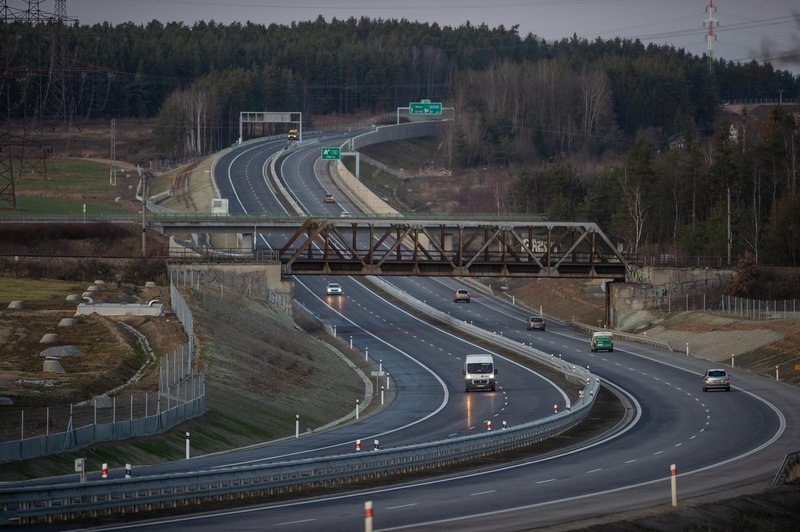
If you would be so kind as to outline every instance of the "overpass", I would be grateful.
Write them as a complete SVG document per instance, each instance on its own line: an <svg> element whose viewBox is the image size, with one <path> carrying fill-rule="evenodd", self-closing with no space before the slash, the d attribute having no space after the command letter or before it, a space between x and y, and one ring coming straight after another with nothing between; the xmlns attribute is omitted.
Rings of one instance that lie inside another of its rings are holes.
<svg viewBox="0 0 800 532"><path fill-rule="evenodd" d="M321 217L210 216L174 217L158 216L150 219L148 225L166 234L207 233L235 233L245 235L243 253L238 259L262 260L265 254L257 248L257 235L262 235L269 241L271 250L266 256L281 262L285 275L369 275L392 276L539 277L601 278L625 281L627 261L595 223L526 221L521 219L476 219L372 217L329 218Z"/></svg>

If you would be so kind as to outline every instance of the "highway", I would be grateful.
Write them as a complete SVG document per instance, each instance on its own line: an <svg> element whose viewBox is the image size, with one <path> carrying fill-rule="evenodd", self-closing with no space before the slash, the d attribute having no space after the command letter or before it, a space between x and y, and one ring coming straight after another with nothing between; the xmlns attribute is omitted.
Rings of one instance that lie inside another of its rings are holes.
<svg viewBox="0 0 800 532"><path fill-rule="evenodd" d="M464 320L587 367L604 380L625 390L640 410L635 423L625 433L599 446L540 462L524 463L506 470L474 476L458 476L445 482L423 482L396 489L273 507L253 513L259 522L286 523L297 517L300 504L307 524L297 523L299 530L324 524L326 529L351 529L358 524L361 503L368 498L374 501L377 527L385 529L403 526L425 528L433 525L480 530L552 524L669 502L669 465L677 464L681 497L727 491L730 487L757 481L766 485L787 452L794 452L799 432L797 418L800 395L795 388L733 370L734 390L729 393L702 393L700 377L709 362L634 344L618 343L614 353L590 353L587 336L549 320L547 332L525 330L525 321L531 312L474 291L471 304L452 304L452 291L462 283L452 279L390 278L397 287ZM283 161L280 173L308 212L326 211L321 199L325 191L333 192L341 203L344 197L320 167L318 147L295 152ZM312 292L320 291L326 280L320 279L316 285L302 277ZM358 284L353 278L342 283L349 292ZM340 203L342 210L356 211L353 204ZM307 296L299 288L295 295L302 303ZM533 409L543 416L551 404ZM248 517L236 517L238 524L248 523ZM504 381L504 389L508 394L513 388ZM529 392L524 401L536 399Z"/></svg>
<svg viewBox="0 0 800 532"><path fill-rule="evenodd" d="M724 493L735 487L757 484L766 487L787 453L798 450L800 394L796 388L732 369L733 391L702 393L701 376L709 363L704 360L619 341L611 353L590 353L587 335L549 319L546 331L527 331L524 324L532 311L474 289L470 304L452 303L453 290L466 285L456 279L407 277L388 279L396 287L459 319L582 366L586 366L626 402L630 422L618 431L589 444L505 464L484 465L478 470L385 486L222 511L116 525L108 528L191 530L357 530L363 528L363 503L369 499L375 506L375 530L518 530L557 525L564 527L608 514L669 504L669 467L676 463L679 499ZM488 420L519 423L551 414L555 405L566 409L571 396L546 376L498 355L499 389L494 393L464 393L461 372L464 355L486 349L423 322L410 312L394 305L360 278L296 276L295 300L333 327L390 372L397 399L381 413L321 434L167 465L174 472L315 455L352 452L355 440L379 439L382 447L429 441L482 430ZM271 156L283 149L283 143L264 142L236 148L219 160L214 173L220 193L230 199L231 211L244 213L285 212L264 172ZM334 215L340 210L357 211L327 175L319 161L319 145L312 142L291 151L280 163L282 180L306 212ZM323 286L332 279L344 285L344 296L326 298ZM336 195L336 205L321 201L326 191ZM269 247L269 235L261 234L257 246Z"/></svg>

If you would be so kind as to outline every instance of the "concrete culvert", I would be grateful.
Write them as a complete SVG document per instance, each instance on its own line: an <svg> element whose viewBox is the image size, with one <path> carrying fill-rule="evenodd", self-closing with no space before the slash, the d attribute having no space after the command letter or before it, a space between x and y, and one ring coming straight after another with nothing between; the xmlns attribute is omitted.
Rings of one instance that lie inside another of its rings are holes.
<svg viewBox="0 0 800 532"><path fill-rule="evenodd" d="M79 348L73 345L66 345L62 346L57 346L46 348L39 353L39 357L54 358L58 358L76 356L82 356L83 354Z"/></svg>
<svg viewBox="0 0 800 532"><path fill-rule="evenodd" d="M97 396L93 399L96 403L97 408L111 408L113 405L113 399L105 394Z"/></svg>
<svg viewBox="0 0 800 532"><path fill-rule="evenodd" d="M43 335L39 343L48 344L58 343L59 339L59 335L55 333L48 333Z"/></svg>
<svg viewBox="0 0 800 532"><path fill-rule="evenodd" d="M66 373L63 367L60 363L58 359L52 358L46 358L43 363L43 372L48 373Z"/></svg>
<svg viewBox="0 0 800 532"><path fill-rule="evenodd" d="M95 295L94 294L93 292L85 292L81 294L81 297L85 299L86 298L90 298Z"/></svg>
<svg viewBox="0 0 800 532"><path fill-rule="evenodd" d="M96 285L90 285L87 289L88 292L95 292L100 290L100 287Z"/></svg>
<svg viewBox="0 0 800 532"><path fill-rule="evenodd" d="M156 282L148 281L145 284L145 288L157 288Z"/></svg>
<svg viewBox="0 0 800 532"><path fill-rule="evenodd" d="M13 309L17 310L21 309L25 306L24 305L23 301L11 301L8 306L7 308L9 309Z"/></svg>
<svg viewBox="0 0 800 532"><path fill-rule="evenodd" d="M66 296L66 301L79 301L81 297L76 294L71 294Z"/></svg>
<svg viewBox="0 0 800 532"><path fill-rule="evenodd" d="M95 280L93 284L96 285L103 285L106 283L102 280Z"/></svg>
<svg viewBox="0 0 800 532"><path fill-rule="evenodd" d="M62 318L58 324L58 327L71 327L75 325L75 319L71 318Z"/></svg>

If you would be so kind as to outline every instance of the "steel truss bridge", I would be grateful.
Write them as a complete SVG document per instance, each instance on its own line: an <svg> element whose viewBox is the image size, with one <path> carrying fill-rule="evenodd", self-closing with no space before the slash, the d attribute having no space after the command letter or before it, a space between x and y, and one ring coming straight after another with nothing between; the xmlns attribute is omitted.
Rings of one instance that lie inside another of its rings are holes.
<svg viewBox="0 0 800 532"><path fill-rule="evenodd" d="M242 240L249 243L243 251L254 251L254 235L263 234L272 246L271 257L281 262L287 275L317 275L442 276L482 277L548 277L601 278L625 281L627 261L595 223L442 219L363 217L353 218L281 218L247 217L169 218L158 216L147 224L166 233L237 233L247 236Z"/></svg>

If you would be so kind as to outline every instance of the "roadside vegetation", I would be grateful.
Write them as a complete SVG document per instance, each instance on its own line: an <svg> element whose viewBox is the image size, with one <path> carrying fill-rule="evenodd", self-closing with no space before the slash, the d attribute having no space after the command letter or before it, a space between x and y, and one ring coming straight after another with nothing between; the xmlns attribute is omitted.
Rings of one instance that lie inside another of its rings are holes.
<svg viewBox="0 0 800 532"><path fill-rule="evenodd" d="M249 109L302 110L304 126L314 128L336 115L341 126L367 115L394 119L398 109L425 98L442 103L452 121L448 134L437 140L439 159L433 167L406 166L420 176L435 175L419 184L452 198L429 207L460 209L482 197L484 203L459 212L518 213L554 220L592 220L628 253L726 256L730 220L732 256L753 253L758 264L799 266L800 248L797 238L783 238L800 224L797 193L800 152L796 106L773 105L745 108L732 104L739 100L771 99L789 102L800 97L800 77L768 63L739 63L696 56L670 46L646 45L637 40L572 38L548 42L534 35L520 35L517 28L474 26L445 27L403 20L348 19L328 21L322 18L292 25L163 23L79 26L66 27L67 56L77 63L97 66L94 71L66 75L64 97L73 116L44 117L67 130L91 127L91 118L104 122L106 141L95 141L79 155L95 157L108 151L109 120L118 120L122 136L129 121L150 120L146 134L119 144L131 163L194 160L227 147L239 139L239 112ZM28 119L46 107L41 91L26 90L25 79L12 77L0 92L0 114L7 117L10 134L49 143L57 128L33 133ZM12 53L8 68L42 72L48 71L47 28L16 23L0 26L0 43L10 50L38 50L42 53ZM23 193L25 210L81 213L82 204L69 196L54 206ZM288 132L287 124L264 124L243 128L244 138ZM112 204L87 206L87 212L114 212ZM68 142L52 152L76 154L77 148ZM409 200L411 211L427 207Z"/></svg>
<svg viewBox="0 0 800 532"><path fill-rule="evenodd" d="M123 214L129 214L137 208L133 202L133 189L128 186L135 184L120 173L118 186L109 183L110 166L104 165L89 161L74 159L50 159L44 164L21 173L15 181L16 202L18 214L34 216L38 215L103 216ZM5 215L17 214L6 204L0 204L0 211Z"/></svg>
<svg viewBox="0 0 800 532"><path fill-rule="evenodd" d="M330 339L313 317L298 317L297 323L273 306L227 291L225 299L202 289L184 293L192 303L197 337L197 370L206 375L207 414L160 435L115 443L100 443L80 451L0 466L0 481L72 473L75 457L86 457L91 470L106 462L111 468L180 459L184 451L184 431L191 431L193 454L199 455L294 435L295 414L301 416L302 431L318 428L353 411L356 399L363 399L363 380L341 358L347 356L368 375L371 368L342 342ZM58 387L42 387L42 358L33 356L44 348L39 342L44 332L53 332L60 318L74 316L75 302L64 301L67 294L80 294L98 278L107 284L94 297L100 302L170 301L165 261L141 257L141 227L89 223L57 226L0 226L0 309L0 337L4 346L4 358L0 368L0 395L14 400L14 405L0 407L0 415L10 416L8 438L18 437L20 408L60 405L90 398L124 382L140 367L142 354L134 340L111 319L82 316L70 331L60 331L64 341L77 346L85 354L64 364L67 371ZM141 206L134 200L114 201L120 191L129 191L129 184L121 181L116 188L108 185L108 164L88 161L65 161L49 170L48 179L28 182L19 197L44 197L57 203L59 197L80 199L83 190L97 215L120 202L129 209ZM146 335L157 356L172 353L186 342L186 335L173 315L158 319L128 318L124 320ZM154 364L138 384L122 390L123 395L135 389L156 389L159 369ZM166 252L165 236L148 232L148 250L157 256ZM24 309L16 311L6 309L10 301L24 301ZM40 214L70 214L73 204L54 213L45 207ZM144 289L146 281L156 282L157 289Z"/></svg>

